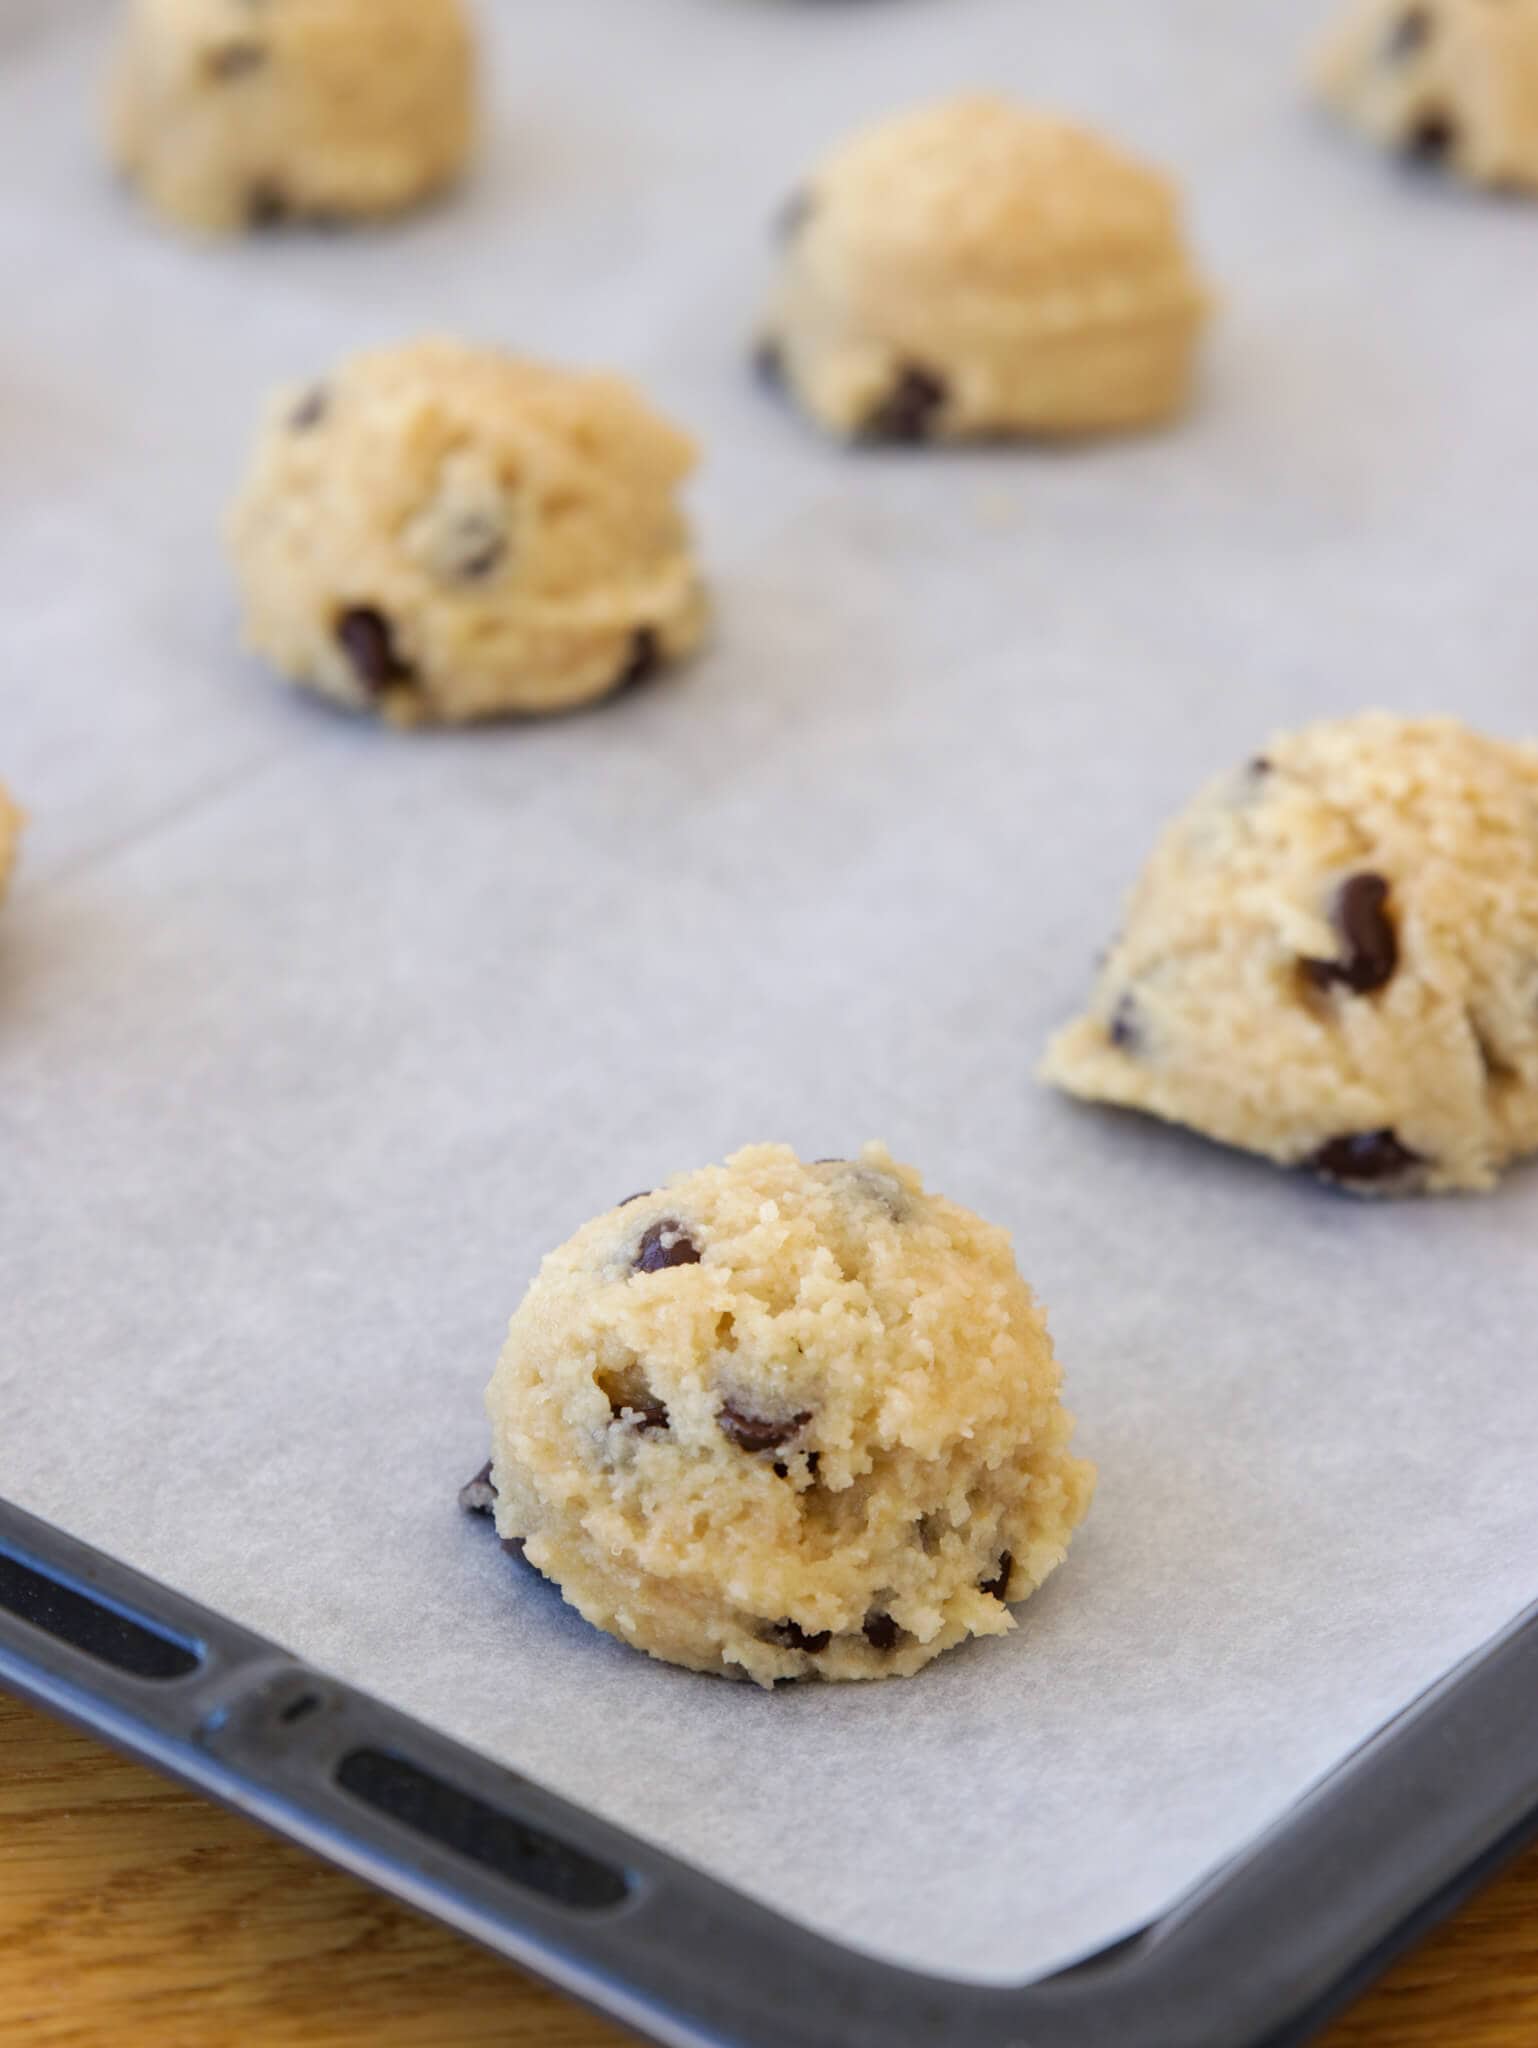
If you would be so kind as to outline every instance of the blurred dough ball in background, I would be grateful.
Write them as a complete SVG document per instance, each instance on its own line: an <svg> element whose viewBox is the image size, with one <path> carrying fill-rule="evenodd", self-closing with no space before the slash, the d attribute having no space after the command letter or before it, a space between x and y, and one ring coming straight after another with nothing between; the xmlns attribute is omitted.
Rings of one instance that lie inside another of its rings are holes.
<svg viewBox="0 0 1538 2048"><path fill-rule="evenodd" d="M781 216L784 268L761 334L759 366L823 426L842 436L879 441L945 440L1016 435L1076 435L1149 426L1178 412L1187 402L1207 298L1184 243L1176 191L1167 179L1081 128L987 95L927 105L862 131L829 156L792 197Z"/></svg>
<svg viewBox="0 0 1538 2048"><path fill-rule="evenodd" d="M16 859L24 815L11 800L4 787L0 785L0 900L4 897Z"/></svg>
<svg viewBox="0 0 1538 2048"><path fill-rule="evenodd" d="M1538 0L1353 0L1319 50L1313 65L1313 83L1321 99L1346 121L1385 148L1443 166L1473 183L1538 190Z"/></svg>
<svg viewBox="0 0 1538 2048"><path fill-rule="evenodd" d="M185 229L218 234L300 220L336 222L392 215L435 193L461 173L473 143L475 51L464 0L128 0L109 88L106 131L111 159L156 211Z"/></svg>
<svg viewBox="0 0 1538 2048"><path fill-rule="evenodd" d="M354 356L323 383L280 393L261 430L250 475L232 511L229 538L245 602L248 643L285 674L341 704L410 726L567 709L617 692L698 646L707 605L677 493L695 463L694 445L618 377L568 372L441 338Z"/></svg>

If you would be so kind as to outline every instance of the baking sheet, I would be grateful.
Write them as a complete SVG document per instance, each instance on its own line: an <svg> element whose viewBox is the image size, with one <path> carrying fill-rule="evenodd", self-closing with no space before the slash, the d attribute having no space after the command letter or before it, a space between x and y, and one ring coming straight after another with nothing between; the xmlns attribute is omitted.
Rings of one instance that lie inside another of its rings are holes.
<svg viewBox="0 0 1538 2048"><path fill-rule="evenodd" d="M1296 53L1318 11L1273 0L1082 0L1070 9L1005 0L590 0L487 10L494 123L482 176L455 205L386 233L191 248L153 229L99 172L88 130L106 8L0 2L0 771L34 814L18 890L0 925L0 1491L816 1927L878 1955L979 1980L1021 1980L1156 1914L1538 1593L1537 1174L1482 1200L1360 1207L1153 1125L1074 1108L1029 1081L1044 1036L1076 1003L1149 836L1195 782L1281 724L1364 706L1454 710L1502 733L1538 726L1530 538L1538 526L1535 214L1398 174L1313 122L1291 96ZM913 1684L757 1693L662 1668L596 1636L452 1505L484 1451L479 1401L507 1317L542 1252L619 1195L765 1135L840 1154L878 1133L947 1192L1008 1225L1052 1319L1101 1494L1069 1562L1007 1640L952 1655ZM600 712L546 725L403 740L296 699L239 657L215 525L267 384L425 327L632 371L708 451L693 501L721 612L717 645L688 672ZM1069 452L851 456L823 445L750 385L740 353L768 261L761 227L805 159L859 117L979 81L1099 119L1186 179L1200 247L1227 300L1197 415L1169 436Z"/></svg>

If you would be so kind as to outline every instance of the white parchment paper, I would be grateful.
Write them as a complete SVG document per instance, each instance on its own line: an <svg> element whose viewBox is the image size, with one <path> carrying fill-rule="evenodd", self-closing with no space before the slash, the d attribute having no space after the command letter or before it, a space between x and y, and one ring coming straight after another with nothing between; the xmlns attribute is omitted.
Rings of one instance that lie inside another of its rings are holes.
<svg viewBox="0 0 1538 2048"><path fill-rule="evenodd" d="M1076 1003L1152 832L1197 781L1283 724L1369 705L1456 710L1501 733L1538 727L1537 212L1404 176L1324 129L1294 100L1295 59L1317 11L1276 0L826 0L567 0L488 13L493 129L481 177L454 205L386 233L191 247L155 229L100 173L89 125L107 12L96 0L0 1L0 771L34 815L0 940L0 1491L830 1934L903 1962L988 1980L1019 1979L1124 1933L1240 1846L1371 1731L1538 1594L1538 1174L1482 1200L1362 1207L1147 1123L1074 1109L1028 1078L1044 1036ZM484 1446L479 1399L508 1315L543 1251L618 1196L762 1136L841 1153L873 1134L1016 1235L1022 1264L1049 1306L1101 1494L1069 1562L1007 1640L951 1656L915 1683L760 1693L660 1668L592 1632L453 1507ZM718 643L692 670L594 715L520 728L404 740L300 701L239 657L215 527L267 384L425 327L626 369L700 434L709 458L693 500L720 607ZM1069 452L854 456L826 446L751 386L741 353L768 261L762 225L806 158L865 115L980 82L1101 120L1187 182L1199 244L1226 300L1198 413L1171 435Z"/></svg>

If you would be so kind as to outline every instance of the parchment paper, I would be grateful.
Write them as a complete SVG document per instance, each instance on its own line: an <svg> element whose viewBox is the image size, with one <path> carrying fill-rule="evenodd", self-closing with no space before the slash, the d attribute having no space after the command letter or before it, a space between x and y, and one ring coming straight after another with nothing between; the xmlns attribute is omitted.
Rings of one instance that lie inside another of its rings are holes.
<svg viewBox="0 0 1538 2048"><path fill-rule="evenodd" d="M1275 0L565 1L488 13L494 127L481 177L453 206L386 233L198 248L157 231L100 172L89 125L107 11L93 0L0 4L0 773L34 813L17 894L0 920L0 1491L819 1928L888 1958L986 1980L1020 1979L1115 1937L1167 1905L1538 1593L1538 1174L1485 1199L1361 1207L1149 1123L1075 1109L1028 1078L1044 1036L1077 1002L1151 833L1196 782L1280 725L1369 705L1456 710L1500 733L1538 727L1533 536L1538 530L1538 212L1408 177L1327 130L1295 102L1295 61L1317 12ZM1016 1235L1023 1267L1048 1303L1101 1494L1070 1560L1009 1639L951 1656L915 1683L760 1693L660 1668L591 1631L453 1506L485 1446L479 1399L509 1313L544 1249L629 1190L767 1135L830 1154L875 1135ZM709 452L693 501L721 612L715 649L688 672L591 716L463 736L400 738L304 703L238 656L216 526L266 385L415 329L448 329L634 373ZM769 261L762 225L807 158L862 116L979 81L1099 120L1187 181L1200 248L1227 299L1197 415L1170 435L1080 451L856 456L825 446L750 384L741 353Z"/></svg>

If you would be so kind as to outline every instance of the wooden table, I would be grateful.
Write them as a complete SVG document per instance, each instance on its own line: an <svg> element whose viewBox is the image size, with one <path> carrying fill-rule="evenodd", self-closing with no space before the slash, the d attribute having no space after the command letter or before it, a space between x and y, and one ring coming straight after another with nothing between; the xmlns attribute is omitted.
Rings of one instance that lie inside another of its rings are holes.
<svg viewBox="0 0 1538 2048"><path fill-rule="evenodd" d="M0 2043L54 2048L269 2048L269 2044L355 2044L360 2048L464 2048L473 2044L533 2044L533 2048L617 2048L623 2037L605 2023L340 1874L40 1716L0 1697ZM1328 2048L1533 2048L1538 2042L1538 1854L1536 1850L1395 1971L1328 2035Z"/></svg>

